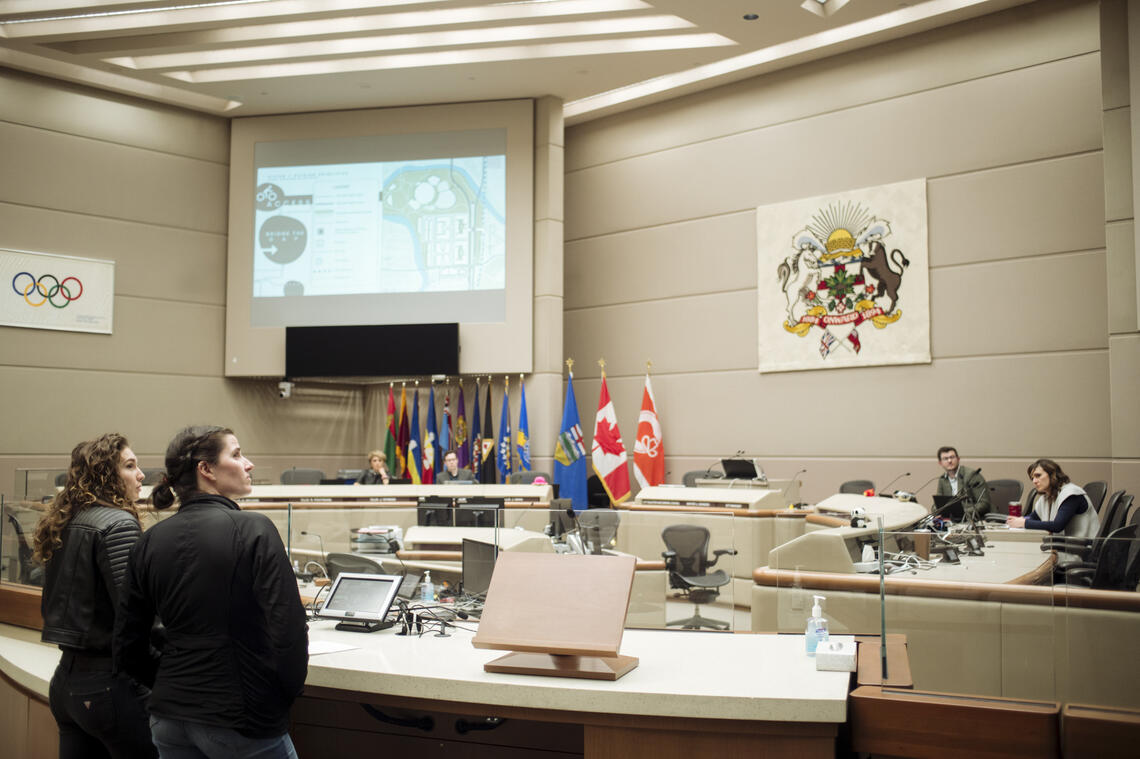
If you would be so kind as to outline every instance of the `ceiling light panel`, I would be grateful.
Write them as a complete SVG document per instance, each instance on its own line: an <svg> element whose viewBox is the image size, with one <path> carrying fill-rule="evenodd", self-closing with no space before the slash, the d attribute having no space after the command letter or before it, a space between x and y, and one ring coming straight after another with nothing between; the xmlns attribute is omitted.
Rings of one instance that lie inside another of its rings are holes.
<svg viewBox="0 0 1140 759"><path fill-rule="evenodd" d="M355 57L318 61L298 61L270 64L167 72L166 76L187 82L198 83L301 76L422 67L428 67L555 57L566 57L686 49L734 45L732 41L718 34L683 34L582 41L478 48L420 53Z"/></svg>
<svg viewBox="0 0 1140 759"><path fill-rule="evenodd" d="M390 51L444 47L466 48L511 41L631 34L692 28L691 22L672 16L641 17L522 25L373 36L249 46L217 50L106 58L106 62L133 69L189 68L234 63L272 61L305 57L325 57L382 51Z"/></svg>

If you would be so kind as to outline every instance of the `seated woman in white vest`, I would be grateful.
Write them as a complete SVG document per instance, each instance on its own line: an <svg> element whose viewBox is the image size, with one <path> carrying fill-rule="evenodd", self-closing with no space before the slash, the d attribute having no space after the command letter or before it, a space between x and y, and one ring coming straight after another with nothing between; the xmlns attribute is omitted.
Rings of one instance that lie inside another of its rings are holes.
<svg viewBox="0 0 1140 759"><path fill-rule="evenodd" d="M1007 524L1012 527L1047 530L1053 533L1062 533L1069 537L1092 538L1096 536L1100 526L1098 514L1083 489L1074 484L1055 461L1048 459L1038 459L1027 470L1037 493L1032 503L1031 514L1026 517L1007 517Z"/></svg>

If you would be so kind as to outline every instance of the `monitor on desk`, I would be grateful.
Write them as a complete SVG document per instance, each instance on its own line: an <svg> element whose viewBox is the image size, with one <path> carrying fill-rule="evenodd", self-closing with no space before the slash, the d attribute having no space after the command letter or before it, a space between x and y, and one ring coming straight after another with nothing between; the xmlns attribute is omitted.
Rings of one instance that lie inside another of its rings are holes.
<svg viewBox="0 0 1140 759"><path fill-rule="evenodd" d="M455 527L495 527L498 520L500 519L504 503L504 498L473 497L461 499L455 511L454 518Z"/></svg>
<svg viewBox="0 0 1140 759"><path fill-rule="evenodd" d="M745 479L752 480L758 477L756 466L752 460L739 458L726 458L721 460L722 466L726 479Z"/></svg>
<svg viewBox="0 0 1140 759"><path fill-rule="evenodd" d="M337 576L327 600L316 614L322 618L340 620L335 629L349 631L370 632L391 626L386 617L404 578L394 575L389 575L342 572Z"/></svg>
<svg viewBox="0 0 1140 759"><path fill-rule="evenodd" d="M431 499L425 498L420 500L417 509L417 526L454 526L453 514L452 501L447 499Z"/></svg>
<svg viewBox="0 0 1140 759"><path fill-rule="evenodd" d="M461 588L464 594L471 596L484 596L489 588L498 552L497 545L464 538L462 541Z"/></svg>
<svg viewBox="0 0 1140 759"><path fill-rule="evenodd" d="M933 508L930 516L936 516L956 522L964 521L965 516L964 504L965 502L964 494L954 495L936 495L933 496Z"/></svg>

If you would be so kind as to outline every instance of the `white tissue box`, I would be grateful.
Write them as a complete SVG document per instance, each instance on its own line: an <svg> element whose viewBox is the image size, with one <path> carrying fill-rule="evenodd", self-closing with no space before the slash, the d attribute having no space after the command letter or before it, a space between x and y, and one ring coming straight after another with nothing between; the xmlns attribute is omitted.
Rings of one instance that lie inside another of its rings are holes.
<svg viewBox="0 0 1140 759"><path fill-rule="evenodd" d="M820 642L816 650L816 670L821 671L831 671L852 672L856 671L856 645L853 638L846 636L837 638L833 637L826 641Z"/></svg>

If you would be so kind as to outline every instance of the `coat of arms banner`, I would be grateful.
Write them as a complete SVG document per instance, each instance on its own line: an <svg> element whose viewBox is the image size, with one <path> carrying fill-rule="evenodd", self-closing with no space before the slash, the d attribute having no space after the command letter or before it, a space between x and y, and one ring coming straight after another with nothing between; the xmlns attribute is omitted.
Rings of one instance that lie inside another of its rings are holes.
<svg viewBox="0 0 1140 759"><path fill-rule="evenodd" d="M757 207L759 346L759 371L767 372L899 364L930 363L929 290L926 189L925 178Z"/></svg>

